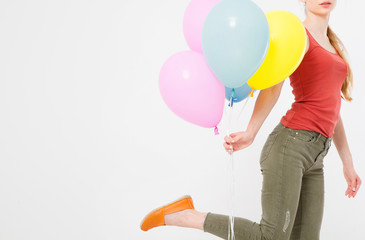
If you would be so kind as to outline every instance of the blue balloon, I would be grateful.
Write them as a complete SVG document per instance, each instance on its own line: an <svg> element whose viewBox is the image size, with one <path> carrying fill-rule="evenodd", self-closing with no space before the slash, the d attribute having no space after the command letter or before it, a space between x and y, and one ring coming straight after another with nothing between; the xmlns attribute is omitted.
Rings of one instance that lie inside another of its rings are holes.
<svg viewBox="0 0 365 240"><path fill-rule="evenodd" d="M238 88L235 88L234 91L233 102L235 103L239 102L248 97L248 95L252 89L246 82L244 85ZM232 88L225 87L225 98L229 101L230 101L232 92Z"/></svg>
<svg viewBox="0 0 365 240"><path fill-rule="evenodd" d="M264 13L256 4L249 0L222 0L210 11L204 23L202 33L202 45L204 55L211 69L216 76L226 87L233 88L237 88L241 86L251 78L260 67L266 56L270 41L270 34L268 22Z"/></svg>

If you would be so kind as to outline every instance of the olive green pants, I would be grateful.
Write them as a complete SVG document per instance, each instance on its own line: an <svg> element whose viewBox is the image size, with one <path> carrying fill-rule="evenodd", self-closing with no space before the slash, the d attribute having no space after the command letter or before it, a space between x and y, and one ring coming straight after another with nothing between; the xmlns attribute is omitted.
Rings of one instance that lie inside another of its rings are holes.
<svg viewBox="0 0 365 240"><path fill-rule="evenodd" d="M293 129L286 127L280 122L269 135L261 152L260 161L260 169L263 176L263 181L261 195L262 214L260 223L254 222L244 218L235 217L234 224L235 240L318 240L320 236L320 230L322 221L324 205L324 187L323 160L327 153L331 145L332 138L328 138L318 132L312 131ZM228 233L228 224L229 220L228 216L209 212L204 223L204 231L215 235L223 239L227 239Z"/></svg>

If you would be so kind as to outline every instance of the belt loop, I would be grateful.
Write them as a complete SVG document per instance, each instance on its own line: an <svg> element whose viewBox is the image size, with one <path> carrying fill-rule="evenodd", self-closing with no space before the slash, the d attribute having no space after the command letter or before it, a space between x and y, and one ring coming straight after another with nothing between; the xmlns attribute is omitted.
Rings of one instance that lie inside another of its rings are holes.
<svg viewBox="0 0 365 240"><path fill-rule="evenodd" d="M325 150L329 150L331 143L330 142L330 138L326 137L325 136L325 140L324 144L325 144L324 148Z"/></svg>

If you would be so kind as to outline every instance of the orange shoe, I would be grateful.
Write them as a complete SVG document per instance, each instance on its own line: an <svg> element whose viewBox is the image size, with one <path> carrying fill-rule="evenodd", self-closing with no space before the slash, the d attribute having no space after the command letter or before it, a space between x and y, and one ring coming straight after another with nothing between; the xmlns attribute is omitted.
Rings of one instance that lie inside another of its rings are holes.
<svg viewBox="0 0 365 240"><path fill-rule="evenodd" d="M187 195L183 196L171 203L163 206L154 210L147 215L146 216L142 221L140 225L141 230L146 231L147 231L152 228L165 225L164 218L165 215L168 214L188 209L195 209L193 203L191 196Z"/></svg>

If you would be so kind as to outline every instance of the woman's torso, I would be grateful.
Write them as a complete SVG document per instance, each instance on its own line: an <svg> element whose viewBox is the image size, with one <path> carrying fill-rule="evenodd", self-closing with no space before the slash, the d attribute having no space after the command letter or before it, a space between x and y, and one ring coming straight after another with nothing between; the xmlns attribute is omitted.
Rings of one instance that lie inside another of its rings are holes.
<svg viewBox="0 0 365 240"><path fill-rule="evenodd" d="M313 37L307 29L306 29L309 40L309 48L300 65L290 77L290 84L292 87L295 100L291 107L281 119L281 123L289 128L316 131L327 137L332 137L336 125L339 117L341 102L341 87L347 75L347 65L343 59L337 53L333 53L323 48Z"/></svg>

